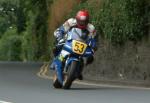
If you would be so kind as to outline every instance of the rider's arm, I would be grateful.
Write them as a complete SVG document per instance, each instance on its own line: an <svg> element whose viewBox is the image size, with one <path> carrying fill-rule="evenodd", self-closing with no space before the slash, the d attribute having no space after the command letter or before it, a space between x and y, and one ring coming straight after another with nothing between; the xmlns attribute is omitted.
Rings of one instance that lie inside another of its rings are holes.
<svg viewBox="0 0 150 103"><path fill-rule="evenodd" d="M96 38L96 32L95 27L91 24L89 24L88 27L88 29L90 33L88 37L88 45L95 51L97 47Z"/></svg>
<svg viewBox="0 0 150 103"><path fill-rule="evenodd" d="M96 39L94 38L89 38L88 40L88 44L95 52L97 48L96 42Z"/></svg>
<svg viewBox="0 0 150 103"><path fill-rule="evenodd" d="M72 26L76 25L76 22L74 18L71 18L67 20L62 26L58 28L54 31L54 35L57 40L58 41L62 39L63 39L64 36L69 30Z"/></svg>

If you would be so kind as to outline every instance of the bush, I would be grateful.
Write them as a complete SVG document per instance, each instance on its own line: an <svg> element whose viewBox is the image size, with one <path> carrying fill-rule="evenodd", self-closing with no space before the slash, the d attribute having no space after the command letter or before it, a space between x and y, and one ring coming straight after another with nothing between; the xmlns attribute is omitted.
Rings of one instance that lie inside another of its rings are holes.
<svg viewBox="0 0 150 103"><path fill-rule="evenodd" d="M143 35L144 37L144 27L145 11L144 9L145 5L145 1L143 0L103 0L94 0L92 3L90 0L86 1L88 2L82 3L78 6L74 8L73 12L69 16L69 17L76 13L79 9L88 9L91 15L91 20L94 25L95 25L97 30L98 30L98 34L102 31L104 35L104 37L114 43L123 43L128 40L131 40L136 41L142 38Z"/></svg>
<svg viewBox="0 0 150 103"><path fill-rule="evenodd" d="M27 32L23 32L22 35L22 51L21 56L24 62L25 61L33 61L34 59L33 60L34 55L33 51L34 51L32 38L30 33L28 32L30 31L25 31Z"/></svg>
<svg viewBox="0 0 150 103"><path fill-rule="evenodd" d="M144 28L143 30L144 24L144 1L138 0L107 0L107 2L105 2L101 10L101 12L99 12L100 16L100 18L99 20L104 33L106 37L107 38L111 41L119 43L125 42L127 40L132 40L136 41L142 37L144 33Z"/></svg>
<svg viewBox="0 0 150 103"><path fill-rule="evenodd" d="M9 29L9 31L8 29L6 33L5 31L5 33L2 37L0 41L0 60L11 61L20 61L22 60L21 55L21 50L22 52L21 47L22 42L21 41L21 37L17 35L16 30L17 29Z"/></svg>

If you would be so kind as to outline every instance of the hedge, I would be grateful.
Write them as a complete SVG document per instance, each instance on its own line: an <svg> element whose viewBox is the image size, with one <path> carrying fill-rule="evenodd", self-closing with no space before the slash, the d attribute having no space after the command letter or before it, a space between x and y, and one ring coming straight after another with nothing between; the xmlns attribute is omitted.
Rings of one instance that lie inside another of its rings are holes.
<svg viewBox="0 0 150 103"><path fill-rule="evenodd" d="M89 0L86 2L82 3L74 8L72 12L67 18L73 16L75 16L76 12L81 9L88 9L91 15L91 22L95 25L99 35L99 33L102 35L107 39L113 43L117 43L121 44L128 40L134 41L138 41L144 36L146 29L145 31L145 27L146 17L148 16L146 12L145 14L145 8L147 4L146 5L146 0L145 1L143 0L93 0L92 2Z"/></svg>

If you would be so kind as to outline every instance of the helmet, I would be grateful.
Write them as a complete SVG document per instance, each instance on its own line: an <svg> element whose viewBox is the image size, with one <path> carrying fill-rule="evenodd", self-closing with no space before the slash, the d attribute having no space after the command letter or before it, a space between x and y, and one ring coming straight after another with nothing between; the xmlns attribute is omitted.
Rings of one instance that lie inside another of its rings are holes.
<svg viewBox="0 0 150 103"><path fill-rule="evenodd" d="M76 18L77 22L77 27L81 29L86 29L87 25L89 22L89 14L87 10L82 10L78 11L75 18Z"/></svg>

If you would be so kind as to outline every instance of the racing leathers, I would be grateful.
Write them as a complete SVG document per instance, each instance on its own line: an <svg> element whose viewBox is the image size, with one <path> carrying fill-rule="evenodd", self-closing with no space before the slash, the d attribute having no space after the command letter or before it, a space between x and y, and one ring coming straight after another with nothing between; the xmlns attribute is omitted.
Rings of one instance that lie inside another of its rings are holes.
<svg viewBox="0 0 150 103"><path fill-rule="evenodd" d="M71 18L67 20L62 26L58 28L54 31L54 35L57 41L58 42L65 38L66 34L67 36L67 32L68 32L73 28L78 28L77 26L77 22L75 18ZM95 41L96 32L95 28L92 24L88 23L86 29L82 30L84 32L82 36L80 37L86 41L86 42L93 50L94 51L96 47L96 39ZM64 62L62 58L65 58L67 54L66 53L64 50L61 50L59 54L60 55L55 55L56 57L53 61L53 63L52 63L50 68L53 69L55 66L55 68L58 73L58 75L60 75L61 78L58 78L61 84L63 84L63 80L62 73L62 62ZM90 59L89 61L87 58L87 62L88 60L90 64L93 60L93 56L88 58ZM60 50L59 47L59 46L56 48ZM61 45L60 49L62 47Z"/></svg>

